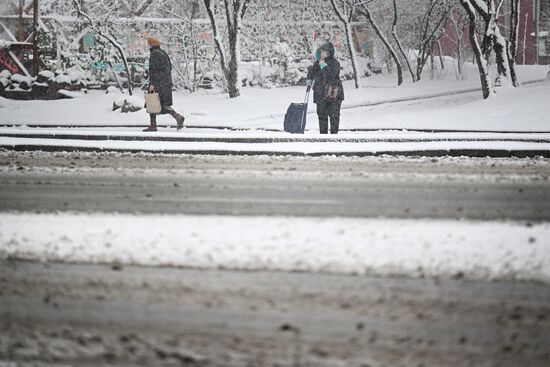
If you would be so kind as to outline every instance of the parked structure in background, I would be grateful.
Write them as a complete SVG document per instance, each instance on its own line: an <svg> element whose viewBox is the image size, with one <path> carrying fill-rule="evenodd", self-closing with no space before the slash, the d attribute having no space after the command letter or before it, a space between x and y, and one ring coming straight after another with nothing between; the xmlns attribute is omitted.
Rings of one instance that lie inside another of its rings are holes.
<svg viewBox="0 0 550 367"><path fill-rule="evenodd" d="M521 0L520 4L518 38L518 48L517 52L516 63L520 65L525 64L529 65L536 64L550 64L550 0ZM441 40L444 55L455 57L458 55L457 48L457 44L461 42L468 42L467 22L458 25L459 29L463 31L458 33L452 21L448 21L446 25L447 29L444 36ZM498 19L502 35L509 35L511 26L510 21L511 4L510 0L504 0ZM458 13L454 12L455 21ZM460 38L463 38L458 42L456 40Z"/></svg>

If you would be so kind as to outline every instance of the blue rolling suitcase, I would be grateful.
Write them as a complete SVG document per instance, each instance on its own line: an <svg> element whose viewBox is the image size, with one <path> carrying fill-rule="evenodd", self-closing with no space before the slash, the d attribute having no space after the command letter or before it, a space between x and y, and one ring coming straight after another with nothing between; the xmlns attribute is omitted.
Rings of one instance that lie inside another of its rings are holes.
<svg viewBox="0 0 550 367"><path fill-rule="evenodd" d="M306 95L304 103L291 103L286 112L284 122L284 131L294 134L303 134L305 129L306 123L309 95L310 91L308 88Z"/></svg>

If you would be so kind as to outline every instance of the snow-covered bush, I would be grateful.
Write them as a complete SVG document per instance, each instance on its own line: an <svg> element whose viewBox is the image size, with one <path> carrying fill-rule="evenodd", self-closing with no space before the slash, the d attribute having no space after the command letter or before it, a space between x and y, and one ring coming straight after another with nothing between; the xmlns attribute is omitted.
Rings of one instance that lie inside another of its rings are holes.
<svg viewBox="0 0 550 367"><path fill-rule="evenodd" d="M273 56L272 60L273 72L268 77L273 84L283 86L296 85L304 82L307 76L307 61L296 61L296 56L295 51L287 42L279 42L273 46Z"/></svg>
<svg viewBox="0 0 550 367"><path fill-rule="evenodd" d="M122 94L122 91L118 88L114 86L109 86L106 91L106 94Z"/></svg>
<svg viewBox="0 0 550 367"><path fill-rule="evenodd" d="M38 77L46 81L49 81L55 78L55 74L52 72L48 70L42 70L38 75Z"/></svg>
<svg viewBox="0 0 550 367"><path fill-rule="evenodd" d="M11 78L11 82L19 84L20 88L25 89L29 89L33 83L33 79L30 77L25 76L18 74L13 74Z"/></svg>
<svg viewBox="0 0 550 367"><path fill-rule="evenodd" d="M145 103L143 99L139 97L135 96L130 96L122 94L115 95L112 110L115 111L120 109L122 113L135 112L139 111L143 108Z"/></svg>
<svg viewBox="0 0 550 367"><path fill-rule="evenodd" d="M55 77L55 82L60 85L65 84L70 85L72 80L70 76L65 74L60 74Z"/></svg>

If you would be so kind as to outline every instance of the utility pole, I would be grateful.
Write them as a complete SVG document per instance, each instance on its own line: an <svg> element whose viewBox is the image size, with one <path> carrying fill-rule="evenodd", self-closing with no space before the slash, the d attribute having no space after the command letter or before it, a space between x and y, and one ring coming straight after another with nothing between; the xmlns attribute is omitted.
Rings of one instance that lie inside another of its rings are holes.
<svg viewBox="0 0 550 367"><path fill-rule="evenodd" d="M539 35L540 13L540 0L535 0L534 2L535 10L534 8L535 14L534 13L535 24L535 64L538 65L539 63Z"/></svg>
<svg viewBox="0 0 550 367"><path fill-rule="evenodd" d="M39 57L38 52L39 54L38 43L39 39L38 34L38 22L39 4L39 0L34 0L33 7L33 76L37 76L39 72Z"/></svg>

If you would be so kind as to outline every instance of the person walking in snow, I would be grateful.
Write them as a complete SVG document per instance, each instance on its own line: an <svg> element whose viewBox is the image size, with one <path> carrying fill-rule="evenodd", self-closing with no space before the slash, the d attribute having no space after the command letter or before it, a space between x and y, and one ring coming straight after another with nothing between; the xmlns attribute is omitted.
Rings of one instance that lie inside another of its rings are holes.
<svg viewBox="0 0 550 367"><path fill-rule="evenodd" d="M172 79L171 75L172 65L168 54L160 48L161 43L156 37L151 37L146 40L150 47L149 70L149 92L154 92L158 93L162 109L160 114L170 114L176 121L178 130L182 129L185 118L171 107L173 103L172 94ZM157 131L156 114L150 114L150 126L142 131L146 132Z"/></svg>
<svg viewBox="0 0 550 367"><path fill-rule="evenodd" d="M337 134L339 129L341 104L344 99L344 93L342 83L340 77L340 63L334 58L335 52L333 43L327 42L316 51L316 62L309 68L307 78L307 84L308 92L313 85L314 97L314 102L317 106L317 113L319 121L319 129L321 134L328 134L328 121L330 116L330 134Z"/></svg>

